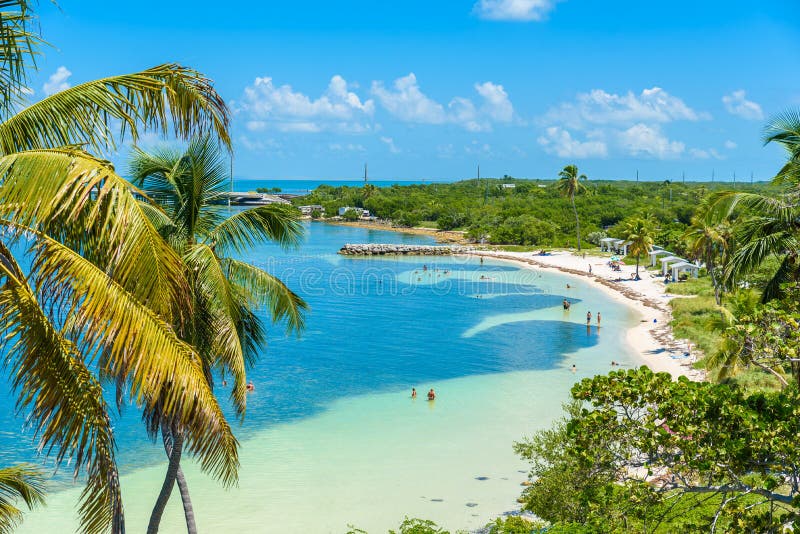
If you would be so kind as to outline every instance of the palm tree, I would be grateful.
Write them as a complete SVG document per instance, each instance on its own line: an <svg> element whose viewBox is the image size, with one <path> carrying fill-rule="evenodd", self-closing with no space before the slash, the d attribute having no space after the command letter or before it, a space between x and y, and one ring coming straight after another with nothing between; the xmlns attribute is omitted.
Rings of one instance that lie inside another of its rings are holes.
<svg viewBox="0 0 800 534"><path fill-rule="evenodd" d="M800 112L788 112L771 120L766 129L765 143L778 143L788 151L787 162L773 179L773 183L787 187L777 199L762 194L727 191L711 195L710 204L720 217L728 217L735 213L737 207L746 208L734 227L734 235L738 244L736 252L732 256L725 272L726 283L736 283L758 268L769 257L781 258L780 265L762 291L762 300L765 302L781 296L782 292L781 286L789 282L800 281Z"/></svg>
<svg viewBox="0 0 800 534"><path fill-rule="evenodd" d="M694 259L703 261L713 284L717 306L721 305L722 292L725 287L724 278L724 269L732 253L733 239L730 226L726 220L719 221L707 203L703 203L691 220L691 224L684 233L683 237L687 244L689 253Z"/></svg>
<svg viewBox="0 0 800 534"><path fill-rule="evenodd" d="M581 246L580 223L578 214L575 203L575 195L586 189L580 180L588 180L587 176L579 173L577 165L567 165L559 174L559 179L557 183L557 188L562 196L568 197L571 202L576 221L577 243L577 249L581 252Z"/></svg>
<svg viewBox="0 0 800 534"><path fill-rule="evenodd" d="M114 172L113 166L85 150L111 150L127 134L135 142L146 129L185 137L211 131L228 146L228 110L206 77L178 65L164 65L134 74L110 77L73 87L27 105L27 66L33 62L42 41L29 30L33 14L26 0L0 0L0 170L0 329L5 367L10 376L18 410L25 413L42 450L59 464L69 460L76 475L87 475L79 508L82 532L124 531L124 518L109 407L103 396L103 383L116 385L120 403L127 397L140 406L159 395L164 412L186 429L188 447L200 457L203 467L230 484L236 481L238 463L236 439L206 381L200 356L178 337L169 325L190 308L188 280L180 257L164 242L146 215L159 211L155 206L144 207L135 197L136 190ZM21 484L27 475L22 472L17 495L34 503L38 498ZM14 255L24 248L32 259L28 268L22 270ZM3 517L19 517L9 507Z"/></svg>
<svg viewBox="0 0 800 534"><path fill-rule="evenodd" d="M302 233L294 207L274 204L239 211L231 216L221 201L227 190L228 164L218 146L207 137L193 139L185 151L164 148L148 153L138 149L134 152L130 165L130 175L163 206L165 213L154 212L153 223L184 261L190 274L193 315L185 325L175 325L184 340L196 348L202 359L209 385L213 387L213 371L233 377L231 399L240 417L244 416L246 405L246 368L254 363L265 341L262 322L256 313L256 307L264 305L274 321L286 320L288 331L300 332L306 304L277 278L258 268L228 256L232 253L241 253L261 242L274 241L286 246L295 245ZM196 532L187 484L180 468L182 430L162 415L157 404L147 413L148 428L153 438L160 431L170 460L163 487L152 513L148 532L157 532L164 509L175 483L179 485L189 532Z"/></svg>
<svg viewBox="0 0 800 534"><path fill-rule="evenodd" d="M16 506L21 499L28 509L32 509L44 502L44 482L41 472L33 466L23 464L15 467L0 469L0 534L12 533L22 520L22 511Z"/></svg>
<svg viewBox="0 0 800 534"><path fill-rule="evenodd" d="M623 239L630 241L629 250L629 254L636 254L636 279L639 279L639 268L640 256L643 254L649 254L652 248L653 243L653 239L651 227L645 219L640 218L636 218L626 222L623 229Z"/></svg>

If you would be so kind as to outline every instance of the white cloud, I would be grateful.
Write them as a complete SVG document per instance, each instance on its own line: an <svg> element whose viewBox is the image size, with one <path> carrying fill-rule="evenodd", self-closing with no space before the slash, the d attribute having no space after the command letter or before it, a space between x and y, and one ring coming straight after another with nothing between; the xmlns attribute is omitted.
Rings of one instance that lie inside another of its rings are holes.
<svg viewBox="0 0 800 534"><path fill-rule="evenodd" d="M730 140L726 140L724 144L724 147L727 149L731 150L736 149L738 145L734 141Z"/></svg>
<svg viewBox="0 0 800 534"><path fill-rule="evenodd" d="M360 132L369 130L371 118L374 112L374 103L371 99L362 101L359 96L350 90L347 82L340 75L335 75L331 79L325 92L315 99L295 90L288 84L276 86L271 77L257 77L253 84L245 89L242 101L237 103L236 112L247 117L246 128L251 131L263 130L271 127L284 132L317 132L325 130Z"/></svg>
<svg viewBox="0 0 800 534"><path fill-rule="evenodd" d="M696 159L714 159L721 160L725 159L725 156L721 154L715 149L711 148L707 149L701 149L691 148L688 152L690 156Z"/></svg>
<svg viewBox="0 0 800 534"><path fill-rule="evenodd" d="M63 66L59 66L55 72L49 76L48 80L44 83L43 88L44 93L48 96L67 89L71 87L71 85L68 81L72 74L73 73Z"/></svg>
<svg viewBox="0 0 800 534"><path fill-rule="evenodd" d="M507 94L502 85L496 84L488 81L481 84L475 84L475 88L478 93L484 100L482 111L494 121L499 122L507 123L512 121L514 114L512 105Z"/></svg>
<svg viewBox="0 0 800 534"><path fill-rule="evenodd" d="M474 4L473 11L481 18L489 20L524 21L542 21L559 0L480 0Z"/></svg>
<svg viewBox="0 0 800 534"><path fill-rule="evenodd" d="M472 155L487 156L492 156L492 151L491 146L487 143L483 143L473 140L470 145L464 146L464 151L468 154Z"/></svg>
<svg viewBox="0 0 800 534"><path fill-rule="evenodd" d="M607 148L606 143L600 140L592 140L582 141L573 138L571 134L565 129L555 126L550 126L545 131L545 135L540 136L536 141L542 146L546 152L553 154L563 158L576 158L581 159L595 157L605 157L607 154Z"/></svg>
<svg viewBox="0 0 800 534"><path fill-rule="evenodd" d="M387 145L388 148L391 153L396 154L400 153L401 151L396 145L394 142L393 138L389 137L383 137L383 135L380 139L383 143Z"/></svg>
<svg viewBox="0 0 800 534"><path fill-rule="evenodd" d="M649 89L645 89L638 95L631 92L621 95L607 92L601 89L594 89L587 93L579 93L574 102L563 103L547 112L543 119L547 122L560 122L571 128L583 128L589 125L630 125L642 122L666 123L678 120L696 121L710 118L709 114L693 110L681 99L670 94L657 86Z"/></svg>
<svg viewBox="0 0 800 534"><path fill-rule="evenodd" d="M386 89L382 82L376 81L372 83L372 93L389 113L403 121L426 124L440 124L445 122L446 114L442 105L427 97L421 90L414 73L410 73L406 76L396 79L393 85L394 90Z"/></svg>
<svg viewBox="0 0 800 534"><path fill-rule="evenodd" d="M670 141L661 131L658 125L651 126L643 123L639 123L623 131L619 135L619 140L621 147L631 155L636 156L647 156L659 159L671 159L679 157L685 150L684 143L676 141Z"/></svg>
<svg viewBox="0 0 800 534"><path fill-rule="evenodd" d="M761 106L757 103L746 99L746 90L740 89L722 97L722 101L727 111L732 114L748 120L762 120L764 116Z"/></svg>
<svg viewBox="0 0 800 534"><path fill-rule="evenodd" d="M474 132L492 130L492 123L510 123L514 117L513 106L503 86L489 81L473 86L481 100L478 104L467 98L456 96L445 106L423 93L414 72L406 76L396 79L391 88L386 88L382 82L376 80L372 85L372 93L383 107L392 115L401 121L420 124L455 124Z"/></svg>
<svg viewBox="0 0 800 534"><path fill-rule="evenodd" d="M285 157L286 155L283 149L283 145L273 138L261 139L253 139L246 136L240 136L237 140L243 147L250 151L265 153L281 157Z"/></svg>

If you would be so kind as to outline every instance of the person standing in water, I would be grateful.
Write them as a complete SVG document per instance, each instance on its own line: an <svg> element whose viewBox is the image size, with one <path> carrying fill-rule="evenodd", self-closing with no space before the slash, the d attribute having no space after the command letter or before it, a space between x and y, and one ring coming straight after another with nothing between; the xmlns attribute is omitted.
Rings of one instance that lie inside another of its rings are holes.
<svg viewBox="0 0 800 534"><path fill-rule="evenodd" d="M427 396L428 401L432 401L435 400L436 396L433 388L431 388L428 393Z"/></svg>
<svg viewBox="0 0 800 534"><path fill-rule="evenodd" d="M602 313L598 312L596 318L597 320L597 324L599 328L601 321L601 314Z"/></svg>
<svg viewBox="0 0 800 534"><path fill-rule="evenodd" d="M416 399L417 395L416 389L414 388L412 388L411 398L414 399Z"/></svg>
<svg viewBox="0 0 800 534"><path fill-rule="evenodd" d="M591 311L588 311L586 317L587 326L589 326L591 322L592 316Z"/></svg>

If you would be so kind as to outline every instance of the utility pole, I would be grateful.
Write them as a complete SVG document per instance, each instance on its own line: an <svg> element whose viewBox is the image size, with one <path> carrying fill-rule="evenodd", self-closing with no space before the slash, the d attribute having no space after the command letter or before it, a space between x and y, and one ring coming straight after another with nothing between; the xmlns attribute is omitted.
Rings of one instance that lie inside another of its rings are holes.
<svg viewBox="0 0 800 534"><path fill-rule="evenodd" d="M685 171L683 171L682 174L682 183L686 184L685 183Z"/></svg>
<svg viewBox="0 0 800 534"><path fill-rule="evenodd" d="M636 173L636 183L640 182L639 181L639 172L637 168Z"/></svg>
<svg viewBox="0 0 800 534"><path fill-rule="evenodd" d="M365 184L367 183L368 179L368 165L369 164L365 163L364 168L364 180Z"/></svg>
<svg viewBox="0 0 800 534"><path fill-rule="evenodd" d="M733 175L733 187L735 190L736 184L736 173L734 170Z"/></svg>

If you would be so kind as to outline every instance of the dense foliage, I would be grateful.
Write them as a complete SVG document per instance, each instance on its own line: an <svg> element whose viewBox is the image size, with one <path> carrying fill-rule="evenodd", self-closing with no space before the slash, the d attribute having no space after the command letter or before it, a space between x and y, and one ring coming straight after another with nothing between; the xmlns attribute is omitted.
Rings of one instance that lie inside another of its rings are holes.
<svg viewBox="0 0 800 534"><path fill-rule="evenodd" d="M741 390L727 385L692 382L682 377L675 382L667 373L655 374L644 368L637 370L620 371L582 381L571 390L575 402L568 407L568 417L558 425L516 445L516 450L533 463L533 483L524 491L525 507L559 527L572 526L579 532L632 532L725 531L782 532L784 525L796 519L800 504L800 448L795 446L800 427L800 394L797 389L747 395Z"/></svg>
<svg viewBox="0 0 800 534"><path fill-rule="evenodd" d="M577 220L581 226L582 244L597 244L599 231L618 236L622 230L614 227L631 216L640 216L654 221L653 240L658 244L682 254L686 249L683 233L690 223L699 203L712 192L726 190L731 184L711 183L692 183L603 181L581 180L574 196L577 219L573 211L569 194L562 194L557 181L505 179L468 180L449 184L397 185L385 188L374 188L322 185L309 195L295 200L296 204L323 204L327 216L336 216L338 208L346 206L364 207L381 219L388 219L400 226L416 226L428 220L442 230L465 229L471 238L477 241L483 238L492 243L540 246L575 246ZM773 187L766 184L738 184L739 191L769 192Z"/></svg>

